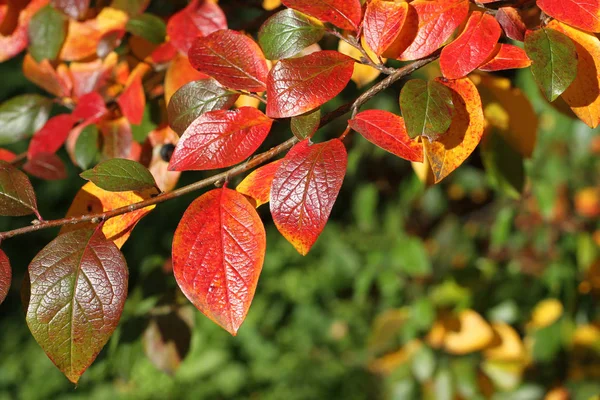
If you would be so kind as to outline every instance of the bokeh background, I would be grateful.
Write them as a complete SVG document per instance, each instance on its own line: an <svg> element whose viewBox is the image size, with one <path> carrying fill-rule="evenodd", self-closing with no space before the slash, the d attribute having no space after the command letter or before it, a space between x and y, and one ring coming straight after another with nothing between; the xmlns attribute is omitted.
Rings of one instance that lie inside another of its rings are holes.
<svg viewBox="0 0 600 400"><path fill-rule="evenodd" d="M329 223L309 256L301 257L275 230L266 205L259 209L267 228L267 257L251 310L237 337L232 337L195 310L177 289L169 264L172 235L184 210L198 194L189 195L161 205L139 223L123 250L130 269L130 292L119 328L76 387L67 381L46 356L27 330L19 291L28 263L58 232L49 230L8 240L1 246L11 259L15 278L7 300L0 307L0 399L254 399L269 400L342 399L447 399L586 400L600 396L600 222L600 130L592 130L544 101L527 70L501 77L475 77L476 82L490 78L501 87L513 86L505 100L489 95L485 99L487 116L496 120L487 137L497 146L480 146L465 164L437 186L430 186L416 175L410 163L388 154L355 135L348 136L349 161L347 177ZM71 165L68 180L53 182L34 181L42 214L47 218L61 218L83 181ZM0 100L40 90L22 78L20 57L0 65ZM532 159L524 160L499 140L498 130L516 128L538 139ZM398 111L399 85L373 99L366 107ZM515 98L528 98L537 116L537 124L525 110L506 112ZM265 147L278 143L291 135L286 124L277 124ZM359 91L353 82L326 110L353 99ZM0 218L1 231L27 225L31 218ZM340 133L345 127L343 120L319 132L317 141ZM180 186L203 177L203 173L184 173ZM434 76L435 65L415 76ZM25 142L11 149L24 150ZM523 129L533 123L538 129Z"/></svg>

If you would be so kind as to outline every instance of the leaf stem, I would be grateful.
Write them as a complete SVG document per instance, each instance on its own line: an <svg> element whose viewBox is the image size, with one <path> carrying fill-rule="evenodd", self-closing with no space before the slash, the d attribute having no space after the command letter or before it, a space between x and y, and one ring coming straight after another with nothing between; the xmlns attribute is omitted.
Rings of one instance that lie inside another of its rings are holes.
<svg viewBox="0 0 600 400"><path fill-rule="evenodd" d="M387 67L379 59L378 62L373 61L361 44L357 38L353 36L346 37L341 33L334 29L328 29L326 32L347 43L351 46L357 49L361 54L360 63L370 66L374 68L387 75L392 75L396 69Z"/></svg>

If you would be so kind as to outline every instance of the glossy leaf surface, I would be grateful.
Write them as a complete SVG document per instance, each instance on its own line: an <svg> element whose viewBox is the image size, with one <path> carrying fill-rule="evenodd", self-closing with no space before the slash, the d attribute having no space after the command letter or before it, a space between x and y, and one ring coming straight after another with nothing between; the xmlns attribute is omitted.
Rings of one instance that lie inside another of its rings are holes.
<svg viewBox="0 0 600 400"><path fill-rule="evenodd" d="M323 143L313 144L307 139L294 146L287 154L276 172L271 188L270 207L274 222L281 233L296 249L301 255L306 255L324 229L343 182L346 171L347 161L347 152L342 142L338 138Z"/></svg>
<svg viewBox="0 0 600 400"><path fill-rule="evenodd" d="M193 0L182 10L172 16L169 20L167 26L167 33L173 46L184 54L188 54L193 42L197 37L206 36L218 30L227 29L227 23L225 15L218 5L210 1L202 0Z"/></svg>
<svg viewBox="0 0 600 400"><path fill-rule="evenodd" d="M51 103L51 99L35 94L24 94L13 98L4 102L0 105L0 144L10 144L26 138L30 136L41 128L46 123L50 111Z"/></svg>
<svg viewBox="0 0 600 400"><path fill-rule="evenodd" d="M10 164L4 161L0 161L0 215L7 216L17 216L28 215L33 213L37 213L37 206L35 194L32 186L29 180L25 174Z"/></svg>
<svg viewBox="0 0 600 400"><path fill-rule="evenodd" d="M114 158L100 163L92 169L84 172L80 174L81 177L92 182L102 189L114 192L135 191L139 191L156 187L156 184L152 175L143 165L131 160Z"/></svg>
<svg viewBox="0 0 600 400"><path fill-rule="evenodd" d="M12 272L9 259L4 252L0 249L0 305L4 301L7 295L11 285L12 277Z"/></svg>
<svg viewBox="0 0 600 400"><path fill-rule="evenodd" d="M277 160L258 168L245 177L236 188L237 191L251 198L255 201L257 207L268 202L269 202L272 182L279 166L283 160Z"/></svg>
<svg viewBox="0 0 600 400"><path fill-rule="evenodd" d="M367 4L363 25L363 35L368 45L376 55L382 55L392 44L396 39L400 33L407 17L409 7L407 2L393 2L381 0L374 0Z"/></svg>
<svg viewBox="0 0 600 400"><path fill-rule="evenodd" d="M502 28L507 37L520 42L524 41L525 35L527 28L518 10L512 7L501 7L497 12L495 17L498 22Z"/></svg>
<svg viewBox="0 0 600 400"><path fill-rule="evenodd" d="M210 191L194 201L185 212L177 228L173 241L173 271L179 287L190 301L209 318L235 336L246 316L254 295L263 263L266 249L266 237L264 227L256 211L243 195L231 189L223 188Z"/></svg>
<svg viewBox="0 0 600 400"><path fill-rule="evenodd" d="M196 39L190 49L189 58L191 65L196 69L214 78L223 85L230 88L255 92L265 91L268 70L266 60L258 44L249 37L236 31L228 30L222 30L213 33L209 36Z"/></svg>
<svg viewBox="0 0 600 400"><path fill-rule="evenodd" d="M84 229L61 235L45 247L33 260L29 266L30 286L30 298L26 316L27 323L35 339L53 362L69 380L75 383L94 360L117 326L121 315L127 294L128 271L125 259L117 247L111 241L107 240L100 229Z"/></svg>
<svg viewBox="0 0 600 400"><path fill-rule="evenodd" d="M170 162L170 170L176 171L193 170L202 170L222 168L237 164L253 154L263 142L270 130L273 121L257 109L250 107L243 107L232 111L221 110L211 111L201 115L189 126L179 140Z"/></svg>
<svg viewBox="0 0 600 400"><path fill-rule="evenodd" d="M349 123L350 127L374 144L397 156L410 161L423 162L423 146L415 140L411 139L407 132L404 119L387 111L379 110L368 110L358 113Z"/></svg>
<svg viewBox="0 0 600 400"><path fill-rule="evenodd" d="M357 30L361 20L362 12L360 0L282 0L282 3L286 6L310 15L324 22L329 22L342 29L353 30Z"/></svg>
<svg viewBox="0 0 600 400"><path fill-rule="evenodd" d="M267 84L267 115L272 118L283 118L297 116L313 110L338 95L345 87L350 80L354 69L354 59L335 51L321 51L299 58L281 60L270 71Z"/></svg>
<svg viewBox="0 0 600 400"><path fill-rule="evenodd" d="M600 32L600 1L596 0L537 0L537 5L548 15L560 21L589 32Z"/></svg>
<svg viewBox="0 0 600 400"><path fill-rule="evenodd" d="M497 53L489 60L477 68L480 70L489 72L494 71L525 68L531 66L531 61L524 50L516 46L508 44L500 44Z"/></svg>

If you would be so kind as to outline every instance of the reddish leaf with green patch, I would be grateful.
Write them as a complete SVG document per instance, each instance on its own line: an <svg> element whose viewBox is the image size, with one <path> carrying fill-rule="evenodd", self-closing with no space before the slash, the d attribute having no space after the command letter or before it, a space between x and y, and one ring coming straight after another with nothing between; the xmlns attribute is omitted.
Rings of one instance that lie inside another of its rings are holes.
<svg viewBox="0 0 600 400"><path fill-rule="evenodd" d="M560 21L589 32L600 32L600 0L537 0L537 5L548 15Z"/></svg>
<svg viewBox="0 0 600 400"><path fill-rule="evenodd" d="M282 0L282 3L286 6L310 15L325 22L329 22L342 29L351 30L357 30L361 21L362 11L360 0Z"/></svg>
<svg viewBox="0 0 600 400"><path fill-rule="evenodd" d="M367 4L363 25L363 35L368 45L376 55L382 55L391 45L396 39L401 31L408 13L408 3L404 2L399 3L381 0L374 0Z"/></svg>
<svg viewBox="0 0 600 400"><path fill-rule="evenodd" d="M273 121L256 108L250 107L242 107L235 110L217 110L204 113L189 126L181 137L172 156L169 167L170 171L201 170L223 168L236 164L251 156L263 142L270 131Z"/></svg>
<svg viewBox="0 0 600 400"><path fill-rule="evenodd" d="M10 164L4 161L0 161L0 215L5 216L21 216L35 213L39 217L37 209L36 197L32 186L27 176L22 172Z"/></svg>
<svg viewBox="0 0 600 400"><path fill-rule="evenodd" d="M4 252L0 249L0 305L4 301L7 295L11 285L12 273L10 263L8 258Z"/></svg>
<svg viewBox="0 0 600 400"><path fill-rule="evenodd" d="M493 54L501 34L501 30L500 26L494 17L488 14L477 12L473 12L470 17L464 30L455 41L444 47L441 53L440 60L441 73L448 79L457 79L465 76L474 70L489 58Z"/></svg>
<svg viewBox="0 0 600 400"><path fill-rule="evenodd" d="M26 321L35 339L53 362L70 381L77 383L80 377L91 364L110 337L118 324L127 294L128 271L125 259L114 243L106 239L101 229L82 229L61 235L45 247L33 260L29 266L30 288L30 297L26 315Z"/></svg>
<svg viewBox="0 0 600 400"><path fill-rule="evenodd" d="M255 209L242 194L227 188L213 190L196 199L185 212L175 232L172 249L173 270L177 283L185 295L203 314L235 336L247 314L254 295L263 264L266 248L266 237L264 227Z"/></svg>
<svg viewBox="0 0 600 400"><path fill-rule="evenodd" d="M271 188L270 207L274 222L281 233L296 249L301 255L306 255L324 229L343 182L346 171L347 161L347 152L342 142L338 138L323 143L313 144L307 139L294 146L284 158L275 175Z"/></svg>
<svg viewBox="0 0 600 400"><path fill-rule="evenodd" d="M171 44L182 53L187 54L191 47L194 40L198 37L206 36L216 31L227 28L226 16L218 5L211 1L201 0L193 0L182 10L171 16L167 24L167 32Z"/></svg>
<svg viewBox="0 0 600 400"><path fill-rule="evenodd" d="M223 85L229 88L254 92L260 92L265 90L268 71L266 59L257 43L246 35L232 30L222 30L213 33L206 37L202 37L195 40L189 52L189 60L192 66L199 71L213 77Z"/></svg>
<svg viewBox="0 0 600 400"><path fill-rule="evenodd" d="M531 61L524 50L516 46L508 44L500 44L497 53L490 59L477 68L480 70L489 72L494 71L525 68L531 66Z"/></svg>
<svg viewBox="0 0 600 400"><path fill-rule="evenodd" d="M320 51L303 57L279 61L270 71L267 83L267 115L272 118L283 118L297 116L308 112L318 107L337 96L346 86L351 79L354 68L354 59L335 51Z"/></svg>
<svg viewBox="0 0 600 400"><path fill-rule="evenodd" d="M261 167L255 170L245 177L242 181L236 188L237 191L251 198L255 201L257 207L268 202L269 202L272 182L276 172L282 160L277 160Z"/></svg>
<svg viewBox="0 0 600 400"><path fill-rule="evenodd" d="M142 122L146 101L144 90L140 76L136 76L131 82L123 91L117 100L123 114L133 125L138 125Z"/></svg>

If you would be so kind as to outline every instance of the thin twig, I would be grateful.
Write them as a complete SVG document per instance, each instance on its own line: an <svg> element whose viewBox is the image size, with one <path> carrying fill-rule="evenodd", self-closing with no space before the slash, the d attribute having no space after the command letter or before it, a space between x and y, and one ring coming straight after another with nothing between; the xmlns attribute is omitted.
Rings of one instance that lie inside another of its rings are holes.
<svg viewBox="0 0 600 400"><path fill-rule="evenodd" d="M387 67L381 62L377 62L373 61L361 44L357 38L353 36L347 37L341 33L334 29L330 29L326 31L326 32L345 42L359 51L361 54L360 62L365 65L371 66L372 67L387 75L392 75L396 69Z"/></svg>

